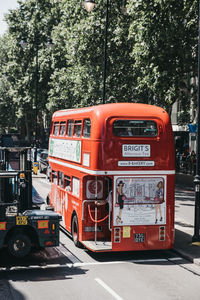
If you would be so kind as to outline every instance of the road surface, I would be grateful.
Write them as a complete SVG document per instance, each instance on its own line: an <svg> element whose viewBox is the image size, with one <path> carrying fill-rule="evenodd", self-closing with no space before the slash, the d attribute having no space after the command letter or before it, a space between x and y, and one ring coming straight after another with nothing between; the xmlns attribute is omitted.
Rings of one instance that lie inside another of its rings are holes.
<svg viewBox="0 0 200 300"><path fill-rule="evenodd" d="M122 253L92 253L85 249L80 249L75 247L70 237L61 232L61 239L60 246L38 251L34 251L26 258L22 261L10 258L5 250L1 251L0 270L0 299L13 300L23 299L32 300L80 300L88 299L103 300L121 299L128 300L139 299L152 300L168 299L195 300L200 299L200 267L189 262L171 251L128 252ZM177 227L184 223L188 226L192 223L194 202L193 195L190 191L178 189L176 195L176 219ZM46 197L50 188L50 184L43 178L33 179L36 189L40 192L41 196Z"/></svg>

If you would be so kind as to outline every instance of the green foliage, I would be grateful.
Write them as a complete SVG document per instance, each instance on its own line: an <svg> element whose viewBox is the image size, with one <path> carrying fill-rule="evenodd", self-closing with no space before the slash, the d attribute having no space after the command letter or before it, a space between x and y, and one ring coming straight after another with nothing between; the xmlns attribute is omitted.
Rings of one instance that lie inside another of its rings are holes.
<svg viewBox="0 0 200 300"><path fill-rule="evenodd" d="M20 0L18 8L10 11L6 18L10 31L0 39L0 62L2 72L0 76L0 127L2 131L12 127L15 119L14 125L30 139L34 130L36 112L37 116L38 136L43 130L44 120L50 120L51 114L58 109L87 106L102 103L103 75L103 61L105 30L106 0L96 0L97 4L93 12L89 13L82 7L81 1L73 0ZM196 98L196 91L194 86L192 95L190 91L192 86L189 79L197 77L197 52L198 32L197 15L198 9L196 1L188 0L110 0L107 53L106 102L142 102L160 105L170 111L173 103L178 100L181 104L181 111L188 110L191 97ZM55 45L49 52L46 47L46 41L51 37ZM26 38L28 43L27 48L23 50L20 44L22 38ZM122 13L121 7L126 1L127 7L127 13ZM37 67L37 54L38 56L38 70ZM38 91L36 84L38 80Z"/></svg>
<svg viewBox="0 0 200 300"><path fill-rule="evenodd" d="M11 90L12 99L15 109L15 116L19 124L25 124L26 128L21 128L21 131L26 131L29 140L30 138L31 132L35 131L35 115L38 115L37 121L40 128L43 124L42 121L42 117L46 111L46 105L48 96L50 77L52 71L51 64L52 57L46 46L47 41L54 26L58 25L60 17L59 9L56 9L54 1L48 0L28 0L26 1L19 1L19 8L10 12L7 16L7 20L9 27L9 35L12 39L13 43L10 46L10 52L8 56L5 68L10 77L12 77ZM27 48L23 49L20 43L24 37L27 41ZM37 55L38 57L38 65L37 62Z"/></svg>
<svg viewBox="0 0 200 300"><path fill-rule="evenodd" d="M196 63L197 27L197 8L195 2L190 0L181 0L129 0L129 13L132 17L132 23L129 29L129 39L133 42L132 57L135 59L134 68L137 73L137 86L138 94L141 100L146 95L149 103L161 105L169 110L174 102L182 99L183 89L187 94L190 87L187 80L189 74L193 77L197 76L195 67Z"/></svg>
<svg viewBox="0 0 200 300"><path fill-rule="evenodd" d="M9 129L13 127L13 121L15 114L15 113L12 101L12 94L11 83L13 79L7 71L6 65L9 59L10 49L9 45L13 43L11 39L7 34L0 39L0 67L1 71L0 76L0 133L5 132L6 128L10 128Z"/></svg>
<svg viewBox="0 0 200 300"><path fill-rule="evenodd" d="M61 57L66 59L63 65L64 68L55 71L52 77L52 88L49 95L50 102L48 106L52 110L56 108L55 101L60 98L57 108L61 106L66 108L70 106L75 107L97 104L102 102L103 61L105 26L105 1L99 1L94 11L89 14L83 8L78 1L63 1L61 4L62 15L60 24L54 30L53 35L56 42L55 51L61 55L56 54L56 64L58 64ZM112 2L109 8L108 46L107 55L106 102L119 101L132 101L134 97L133 90L134 74L131 67L133 60L130 56L131 44L128 40L128 31L130 19L127 15L123 15L120 9L120 4L123 2L119 1ZM65 85L65 91L62 89ZM58 75L61 71L61 76ZM58 90L61 91L58 95Z"/></svg>

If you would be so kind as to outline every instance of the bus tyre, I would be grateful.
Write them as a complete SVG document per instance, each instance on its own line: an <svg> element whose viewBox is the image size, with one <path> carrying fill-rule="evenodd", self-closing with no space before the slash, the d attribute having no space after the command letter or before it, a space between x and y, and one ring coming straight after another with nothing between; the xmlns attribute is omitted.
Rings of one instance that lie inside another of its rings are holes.
<svg viewBox="0 0 200 300"><path fill-rule="evenodd" d="M76 247L80 247L79 236L78 220L76 215L74 215L72 221L72 235L73 241Z"/></svg>
<svg viewBox="0 0 200 300"><path fill-rule="evenodd" d="M28 236L22 233L19 233L12 236L11 237L8 242L8 250L11 255L19 258L24 257L29 254L29 253L31 249L31 241Z"/></svg>

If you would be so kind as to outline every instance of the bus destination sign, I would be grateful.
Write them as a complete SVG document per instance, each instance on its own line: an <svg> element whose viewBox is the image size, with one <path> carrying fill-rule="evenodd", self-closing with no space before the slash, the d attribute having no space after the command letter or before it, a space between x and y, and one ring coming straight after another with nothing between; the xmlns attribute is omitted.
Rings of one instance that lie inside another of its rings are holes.
<svg viewBox="0 0 200 300"><path fill-rule="evenodd" d="M122 156L125 157L150 157L151 148L149 144L123 144L122 147Z"/></svg>

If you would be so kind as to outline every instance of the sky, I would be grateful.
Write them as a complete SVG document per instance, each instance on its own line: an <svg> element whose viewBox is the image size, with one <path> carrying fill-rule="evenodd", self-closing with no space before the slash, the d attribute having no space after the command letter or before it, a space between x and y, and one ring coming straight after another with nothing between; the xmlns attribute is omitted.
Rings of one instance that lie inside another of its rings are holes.
<svg viewBox="0 0 200 300"><path fill-rule="evenodd" d="M5 14L9 12L9 9L14 9L18 6L17 1L18 0L0 0L0 35L4 34L6 32L7 28L7 24L4 20L3 22L4 17L4 13Z"/></svg>

